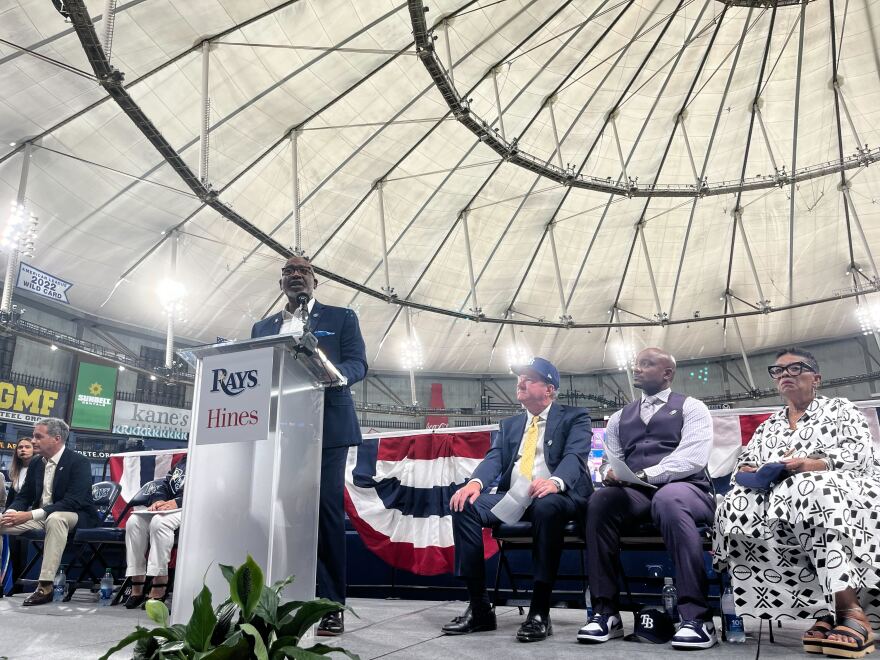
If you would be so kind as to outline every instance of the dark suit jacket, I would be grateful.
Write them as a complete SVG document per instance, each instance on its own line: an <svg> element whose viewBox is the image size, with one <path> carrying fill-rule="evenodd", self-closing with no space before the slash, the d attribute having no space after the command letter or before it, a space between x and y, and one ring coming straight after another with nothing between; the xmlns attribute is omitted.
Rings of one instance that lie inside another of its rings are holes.
<svg viewBox="0 0 880 660"><path fill-rule="evenodd" d="M361 443L360 427L356 415L350 386L364 378L368 368L364 341L361 334L357 317L351 309L320 304L316 299L310 317L311 332L316 335L319 347L330 361L348 379L348 386L328 388L324 394L323 447L330 448L357 445ZM254 324L251 334L252 338L277 335L283 323L282 312L278 313Z"/></svg>
<svg viewBox="0 0 880 660"><path fill-rule="evenodd" d="M592 441L591 421L587 409L565 405L554 402L549 411L544 434L544 459L552 476L561 479L565 485L565 491L575 499L585 500L593 491L592 481L586 468ZM498 492L510 489L511 476L528 419L528 412L523 413L501 420L499 431L493 434L492 444L485 458L474 471L472 478L480 480L486 490L498 480Z"/></svg>
<svg viewBox="0 0 880 660"><path fill-rule="evenodd" d="M8 507L16 511L25 511L42 508L48 515L54 512L74 512L79 514L78 526L96 527L100 521L92 497L92 480L90 463L85 457L66 447L55 470L52 491L52 503L44 507L40 505L43 490L45 464L42 459L36 458L31 462L21 490Z"/></svg>

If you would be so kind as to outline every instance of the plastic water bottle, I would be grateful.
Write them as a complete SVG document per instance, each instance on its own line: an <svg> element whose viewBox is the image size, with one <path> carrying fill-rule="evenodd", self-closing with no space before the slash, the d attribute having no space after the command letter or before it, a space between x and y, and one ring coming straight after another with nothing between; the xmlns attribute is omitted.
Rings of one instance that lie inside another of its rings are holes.
<svg viewBox="0 0 880 660"><path fill-rule="evenodd" d="M591 602L591 593L588 585L585 591L585 599L587 615L588 620L593 614L593 610Z"/></svg>
<svg viewBox="0 0 880 660"><path fill-rule="evenodd" d="M105 607L111 604L113 593L114 580L110 569L108 568L100 582L99 603L100 607Z"/></svg>
<svg viewBox="0 0 880 660"><path fill-rule="evenodd" d="M677 605L678 601L678 597L677 590L673 583L672 577L664 577L664 586L662 590L662 597L663 607L665 611L674 622L678 622L679 618Z"/></svg>
<svg viewBox="0 0 880 660"><path fill-rule="evenodd" d="M66 576L63 567L60 567L53 581L53 602L62 602L66 593Z"/></svg>
<svg viewBox="0 0 880 660"><path fill-rule="evenodd" d="M734 598L731 586L728 585L724 590L721 601L722 614L725 620L725 624L727 641L731 643L743 643L747 641L742 618L736 614Z"/></svg>

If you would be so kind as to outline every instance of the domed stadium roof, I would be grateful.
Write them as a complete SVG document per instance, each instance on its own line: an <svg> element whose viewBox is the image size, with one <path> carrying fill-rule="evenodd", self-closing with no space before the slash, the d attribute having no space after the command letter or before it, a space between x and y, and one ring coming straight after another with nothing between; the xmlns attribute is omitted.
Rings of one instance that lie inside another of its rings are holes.
<svg viewBox="0 0 880 660"><path fill-rule="evenodd" d="M858 332L857 308L870 315L879 277L873 253L880 245L878 168L880 104L879 5L868 0L773 3L741 0L459 0L119 1L110 27L101 2L59 2L71 22L43 0L17 0L0 15L0 202L18 195L26 141L31 143L25 203L40 221L32 265L73 283L70 303L86 312L162 331L166 323L155 288L170 275L172 244L177 244L177 277L186 289L186 322L178 332L198 340L248 336L252 322L280 308L278 278L284 256L300 248L319 269L319 300L357 309L373 367L400 368L409 325L421 344L423 367L436 371L505 372L510 349L551 357L565 372L617 367L618 359L645 345L661 344L680 358L713 356L746 350Z"/></svg>

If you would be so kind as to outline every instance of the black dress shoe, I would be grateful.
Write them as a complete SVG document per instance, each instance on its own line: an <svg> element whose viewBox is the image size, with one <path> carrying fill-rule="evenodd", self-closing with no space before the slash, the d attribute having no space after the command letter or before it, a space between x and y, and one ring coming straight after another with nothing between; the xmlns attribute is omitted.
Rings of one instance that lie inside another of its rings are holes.
<svg viewBox="0 0 880 660"><path fill-rule="evenodd" d="M544 640L553 634L552 625L549 615L545 617L539 614L529 615L525 622L522 624L517 632L517 640L521 642L532 642Z"/></svg>
<svg viewBox="0 0 880 660"><path fill-rule="evenodd" d="M24 607L42 605L53 601L53 591L44 591L38 588L25 599L22 604Z"/></svg>
<svg viewBox="0 0 880 660"><path fill-rule="evenodd" d="M317 628L317 636L338 636L344 633L344 623L343 612L338 611L324 615L321 620Z"/></svg>
<svg viewBox="0 0 880 660"><path fill-rule="evenodd" d="M461 616L455 617L452 621L443 626L442 632L448 635L459 635L485 631L491 631L497 628L495 612L491 609L484 613L475 614L470 606L469 606Z"/></svg>

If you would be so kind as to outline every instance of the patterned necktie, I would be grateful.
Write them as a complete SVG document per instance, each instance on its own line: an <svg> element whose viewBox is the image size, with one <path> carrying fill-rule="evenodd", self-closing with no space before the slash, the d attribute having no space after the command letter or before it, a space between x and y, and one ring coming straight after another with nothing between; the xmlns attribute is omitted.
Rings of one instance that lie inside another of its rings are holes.
<svg viewBox="0 0 880 660"><path fill-rule="evenodd" d="M649 396L644 399L640 413L641 418L645 424L648 424L652 417L654 412L654 407L658 400L655 396Z"/></svg>
<svg viewBox="0 0 880 660"><path fill-rule="evenodd" d="M519 467L520 474L527 479L531 480L535 460L538 437L538 426L539 416L534 416L531 423L526 432L524 445Z"/></svg>

